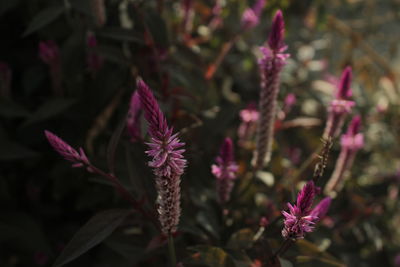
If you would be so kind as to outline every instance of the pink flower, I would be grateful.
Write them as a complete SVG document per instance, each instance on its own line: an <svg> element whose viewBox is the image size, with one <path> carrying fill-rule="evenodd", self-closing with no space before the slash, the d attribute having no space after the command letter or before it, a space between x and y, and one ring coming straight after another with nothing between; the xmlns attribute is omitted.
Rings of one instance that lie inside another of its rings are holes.
<svg viewBox="0 0 400 267"><path fill-rule="evenodd" d="M357 151L364 147L364 138L363 134L359 132L361 125L361 116L355 116L352 120L350 124L346 133L341 136L341 151L338 158L332 175L325 187L325 194L336 194L343 186L344 180L346 177L348 172L351 168L353 164Z"/></svg>
<svg viewBox="0 0 400 267"><path fill-rule="evenodd" d="M232 140L229 138L225 138L224 142L221 147L219 156L216 159L216 164L212 165L212 172L214 176L215 176L217 180L217 184L218 200L221 204L226 203L230 198L230 194L234 184L233 181L237 176L238 166L234 160L234 156Z"/></svg>
<svg viewBox="0 0 400 267"><path fill-rule="evenodd" d="M323 136L326 140L329 136L333 137L337 137L340 133L342 129L346 116L350 113L352 109L355 105L355 102L349 100L352 94L351 89L351 83L352 73L350 67L346 67L342 74L337 90L335 98L331 103L328 109L328 117L326 125Z"/></svg>
<svg viewBox="0 0 400 267"><path fill-rule="evenodd" d="M180 212L180 177L183 173L186 165L186 161L182 155L185 150L182 148L185 144L179 140L177 133L173 135L173 129L168 127L166 119L160 108L149 87L140 79L137 80L137 89L144 115L146 120L149 124L148 132L152 140L148 144L149 150L145 153L153 158L148 165L153 168L154 173L156 177L156 186L158 194L158 212L162 230L165 235L169 235L175 233L179 222Z"/></svg>
<svg viewBox="0 0 400 267"><path fill-rule="evenodd" d="M90 163L82 148L79 148L79 152L73 148L59 137L49 131L45 130L45 134L50 144L54 149L57 152L67 160L73 163L72 167L80 167L87 166L90 171L90 167L88 167Z"/></svg>
<svg viewBox="0 0 400 267"><path fill-rule="evenodd" d="M302 189L298 194L296 204L293 205L287 202L288 209L289 207L289 212L285 211L281 211L284 217L284 229L282 230L282 234L285 239L300 239L304 238L305 234L313 231L315 223L319 221L327 212L330 205L331 199L327 198L323 199L314 209L311 209L315 196L317 189L314 184L313 181L309 181L304 185Z"/></svg>
<svg viewBox="0 0 400 267"><path fill-rule="evenodd" d="M94 34L93 33L89 33L87 37L87 44L88 50L87 59L87 63L89 70L93 73L95 73L101 69L103 65L103 58L98 54L96 50L97 48L97 40Z"/></svg>
<svg viewBox="0 0 400 267"><path fill-rule="evenodd" d="M255 104L251 103L245 109L241 110L239 114L241 121L241 123L238 128L238 134L239 140L238 142L240 146L243 146L253 138L257 128L257 123L259 119L259 113L256 108Z"/></svg>
<svg viewBox="0 0 400 267"><path fill-rule="evenodd" d="M137 89L132 95L126 123L128 132L131 138L131 142L135 142L140 141L142 140L141 131L141 120L140 122L141 115L140 117L141 113L140 98Z"/></svg>
<svg viewBox="0 0 400 267"><path fill-rule="evenodd" d="M274 17L272 29L268 41L269 47L260 47L261 51L263 54L263 58L259 60L259 67L261 75L261 87L259 107L260 117L257 134L257 145L256 152L255 169L258 170L262 168L264 164L270 161L276 113L276 103L279 90L280 78L280 74L290 54L283 53L287 47L283 42L284 30L284 23L281 11L278 11Z"/></svg>
<svg viewBox="0 0 400 267"><path fill-rule="evenodd" d="M266 2L265 0L257 0L253 7L251 8L246 8L242 15L241 22L241 26L244 31L246 31L258 25L261 14Z"/></svg>

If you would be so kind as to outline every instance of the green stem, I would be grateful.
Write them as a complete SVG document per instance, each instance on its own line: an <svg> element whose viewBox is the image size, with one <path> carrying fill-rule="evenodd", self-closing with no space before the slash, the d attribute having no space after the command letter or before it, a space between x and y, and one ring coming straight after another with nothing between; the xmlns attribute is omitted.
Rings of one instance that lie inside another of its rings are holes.
<svg viewBox="0 0 400 267"><path fill-rule="evenodd" d="M169 234L168 239L168 246L169 254L171 265L171 267L176 267L176 256L175 251L174 240L172 234Z"/></svg>

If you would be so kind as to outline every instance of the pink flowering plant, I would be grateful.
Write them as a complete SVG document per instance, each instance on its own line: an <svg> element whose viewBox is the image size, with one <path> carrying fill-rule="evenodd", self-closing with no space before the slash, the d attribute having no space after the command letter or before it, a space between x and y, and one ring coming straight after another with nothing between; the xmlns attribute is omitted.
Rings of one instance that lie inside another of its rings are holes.
<svg viewBox="0 0 400 267"><path fill-rule="evenodd" d="M396 1L284 1L262 0L236 1L219 0L143 1L102 0L74 1L31 0L28 4L21 1L8 1L0 9L3 28L0 61L0 194L2 212L0 216L0 267L68 266L275 267L302 266L400 266L399 196L400 191L398 106L400 102L396 24Z"/></svg>

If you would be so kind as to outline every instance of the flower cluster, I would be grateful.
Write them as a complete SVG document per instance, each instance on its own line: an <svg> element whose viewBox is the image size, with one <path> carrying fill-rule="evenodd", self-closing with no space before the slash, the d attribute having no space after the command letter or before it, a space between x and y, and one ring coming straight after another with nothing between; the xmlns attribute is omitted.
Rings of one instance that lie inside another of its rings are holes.
<svg viewBox="0 0 400 267"><path fill-rule="evenodd" d="M154 173L156 177L156 186L158 194L158 210L162 231L166 236L175 233L179 222L180 212L180 177L183 173L186 165L186 161L182 155L185 150L183 149L184 143L179 140L177 134L173 134L173 129L168 127L166 119L149 87L140 79L137 80L137 89L141 104L141 106L144 111L144 116L149 125L148 132L152 140L148 144L149 150L145 153L152 157L149 166L153 168Z"/></svg>
<svg viewBox="0 0 400 267"><path fill-rule="evenodd" d="M312 209L311 209L317 190L315 186L313 181L308 181L304 186L298 194L296 204L293 205L287 202L288 209L289 207L289 212L285 211L282 211L283 216L285 217L284 222L284 227L282 231L282 234L285 239L291 239L295 240L304 238L305 234L313 231L313 225L325 216L329 208L331 201L332 200L328 197L324 199L317 205Z"/></svg>
<svg viewBox="0 0 400 267"><path fill-rule="evenodd" d="M50 40L51 41L43 41L39 43L39 56L42 61L49 66L53 90L55 94L59 96L63 95L62 84L61 86L62 80L61 61L59 47L54 41Z"/></svg>
<svg viewBox="0 0 400 267"><path fill-rule="evenodd" d="M345 179L347 170L350 170L357 152L359 150L364 146L364 138L363 134L359 132L361 125L361 116L355 116L352 120L350 124L346 133L341 136L341 151L336 163L333 173L326 186L325 187L325 193L327 194L334 195L342 188L344 179Z"/></svg>
<svg viewBox="0 0 400 267"><path fill-rule="evenodd" d="M126 122L127 129L129 134L131 138L131 142L136 142L142 140L141 131L141 120L140 122L141 115L141 111L140 100L138 92L139 91L135 91L132 95L131 97L129 109Z"/></svg>
<svg viewBox="0 0 400 267"><path fill-rule="evenodd" d="M277 97L279 90L280 74L284 66L289 55L283 52L288 48L283 42L284 30L284 22L282 13L279 10L274 17L271 32L269 36L268 43L269 47L260 47L261 51L263 54L263 58L259 60L259 65L261 77L261 87L259 107L260 117L257 134L257 144L255 165L255 169L258 170L262 168L264 163L269 162L270 159L276 113Z"/></svg>
<svg viewBox="0 0 400 267"><path fill-rule="evenodd" d="M217 181L217 187L218 201L222 204L227 202L230 198L230 194L233 188L234 182L237 177L238 166L234 160L234 155L232 139L226 137L220 149L220 153L216 160L216 164L212 165L212 174L216 177Z"/></svg>
<svg viewBox="0 0 400 267"><path fill-rule="evenodd" d="M351 67L346 67L342 74L337 90L335 98L330 104L328 111L328 118L326 126L324 131L323 138L327 139L329 136L333 138L337 137L341 132L346 116L350 113L353 107L355 106L355 102L350 100L350 98L352 95L351 86L352 72Z"/></svg>
<svg viewBox="0 0 400 267"><path fill-rule="evenodd" d="M246 144L252 140L255 133L257 129L257 123L259 119L259 113L257 110L255 105L251 103L244 109L240 111L239 115L241 120L241 124L239 125L238 132L239 141L238 142L240 146L246 147Z"/></svg>
<svg viewBox="0 0 400 267"><path fill-rule="evenodd" d="M262 10L267 2L264 0L257 0L254 5L253 7L246 8L242 15L241 22L241 26L244 31L246 31L258 25Z"/></svg>

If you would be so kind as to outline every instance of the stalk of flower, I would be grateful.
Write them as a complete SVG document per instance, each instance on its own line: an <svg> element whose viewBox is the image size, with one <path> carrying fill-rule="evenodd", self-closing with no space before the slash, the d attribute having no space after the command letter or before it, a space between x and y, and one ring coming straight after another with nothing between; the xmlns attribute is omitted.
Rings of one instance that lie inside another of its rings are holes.
<svg viewBox="0 0 400 267"><path fill-rule="evenodd" d="M259 107L260 117L257 133L257 143L255 165L255 170L258 170L262 168L264 164L270 162L271 151L276 113L276 103L279 90L280 76L282 69L285 65L289 54L282 53L288 48L283 42L284 32L284 21L281 11L278 11L274 17L271 32L268 41L268 47L260 47L261 51L263 54L263 58L259 61L259 65L261 77L261 87Z"/></svg>
<svg viewBox="0 0 400 267"><path fill-rule="evenodd" d="M126 122L127 129L130 136L130 141L133 142L137 142L142 140L141 131L141 122L140 120L142 111L141 108L140 103L140 99L137 89L132 95L131 97L129 109Z"/></svg>
<svg viewBox="0 0 400 267"><path fill-rule="evenodd" d="M350 98L352 95L351 87L352 73L351 67L346 67L341 76L336 95L334 100L332 100L328 109L328 117L326 126L324 131L323 138L326 139L330 136L330 137L335 138L340 134L343 127L344 121L347 115L351 112L352 108L355 104L355 102L350 100Z"/></svg>
<svg viewBox="0 0 400 267"><path fill-rule="evenodd" d="M92 13L95 21L95 25L100 28L101 27L105 24L107 19L106 14L105 1L103 0L91 0L91 3Z"/></svg>
<svg viewBox="0 0 400 267"><path fill-rule="evenodd" d="M45 130L45 135L48 141L55 151L61 155L64 159L73 163L72 167L85 167L87 171L97 174L105 178L111 182L119 194L126 200L132 204L133 208L139 212L144 216L152 221L154 225L158 226L149 213L144 210L141 203L133 198L133 197L125 188L113 174L107 173L96 167L89 161L83 149L79 147L78 151L72 147L67 143L63 140L54 134L49 131Z"/></svg>
<svg viewBox="0 0 400 267"><path fill-rule="evenodd" d="M94 74L100 70L103 65L103 58L98 54L96 50L97 46L97 40L94 34L92 33L88 33L87 40L87 49L88 47L87 62L88 68L91 73Z"/></svg>
<svg viewBox="0 0 400 267"><path fill-rule="evenodd" d="M193 23L194 14L193 5L193 0L183 0L181 1L182 21L182 28L185 33L190 33L192 29Z"/></svg>
<svg viewBox="0 0 400 267"><path fill-rule="evenodd" d="M239 114L241 121L241 123L238 128L238 135L239 139L238 144L243 147L249 147L248 143L249 144L253 138L257 129L257 124L259 117L259 113L257 110L255 105L251 103L245 109L241 110Z"/></svg>
<svg viewBox="0 0 400 267"><path fill-rule="evenodd" d="M137 88L142 108L144 111L144 116L149 125L148 132L152 140L148 143L149 149L146 153L153 158L149 163L149 166L152 167L156 178L156 187L158 194L158 206L159 220L161 224L161 230L167 236L171 236L176 232L179 221L180 213L180 178L184 171L186 165L186 161L182 155L185 150L183 149L184 143L178 139L178 134L173 134L173 129L168 127L166 119L149 87L140 79L137 80Z"/></svg>
<svg viewBox="0 0 400 267"><path fill-rule="evenodd" d="M10 98L11 96L11 87L12 73L11 69L8 64L4 62L0 62L0 98Z"/></svg>
<svg viewBox="0 0 400 267"><path fill-rule="evenodd" d="M53 91L55 95L59 96L63 96L62 82L62 78L61 61L59 49L58 45L54 41L50 40L51 41L43 41L39 43L39 56L42 61L49 66Z"/></svg>
<svg viewBox="0 0 400 267"><path fill-rule="evenodd" d="M222 205L229 201L231 192L234 185L234 181L237 177L238 166L234 160L234 153L232 140L230 138L226 138L221 146L219 155L216 159L216 164L211 165L213 175L217 178L216 183L218 202Z"/></svg>
<svg viewBox="0 0 400 267"><path fill-rule="evenodd" d="M364 138L363 134L359 132L361 125L361 116L355 116L352 120L350 124L346 133L341 136L341 151L336 163L333 173L331 177L326 185L324 190L326 194L330 195L334 195L342 189L344 181L347 175L347 173L351 168L353 164L354 159L358 150L360 150L364 145Z"/></svg>
<svg viewBox="0 0 400 267"><path fill-rule="evenodd" d="M262 10L266 2L265 0L257 0L252 8L247 8L244 12L241 19L241 28L239 33L234 36L227 42L223 46L219 54L213 64L209 65L205 73L205 79L210 80L214 75L216 71L219 67L225 57L236 42L239 38L242 33L251 29L258 25L260 16L261 16Z"/></svg>

